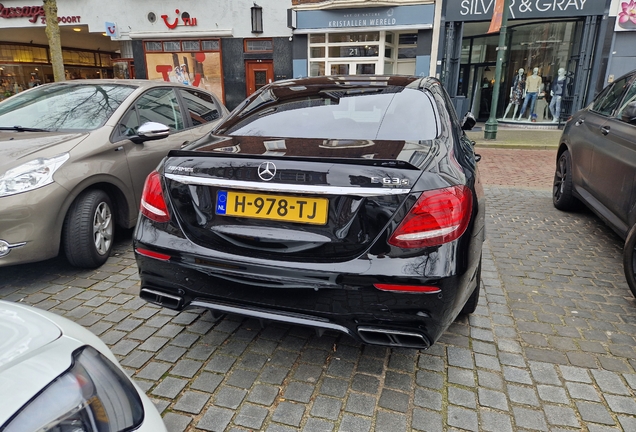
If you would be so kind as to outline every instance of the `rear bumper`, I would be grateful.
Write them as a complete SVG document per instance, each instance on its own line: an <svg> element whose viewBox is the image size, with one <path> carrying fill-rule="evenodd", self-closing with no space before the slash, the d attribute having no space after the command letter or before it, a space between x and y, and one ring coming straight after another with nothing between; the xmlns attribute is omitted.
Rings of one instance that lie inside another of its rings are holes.
<svg viewBox="0 0 636 432"><path fill-rule="evenodd" d="M280 267L280 262L258 260L233 262L226 256L213 258L184 252L185 248L165 262L136 253L141 281L141 297L153 303L177 310L195 307L204 307L220 313L227 313L312 327L344 333L364 343L425 349L436 341L457 316L476 284L475 275L481 251L481 239L466 236L460 254L460 241L444 245L429 255L399 259L382 258L368 255L345 263L324 264L306 263L285 263L285 267ZM373 284L386 282L436 286L441 290L436 293L402 293L382 291L375 288ZM145 245L137 239L134 246L156 250L157 247Z"/></svg>

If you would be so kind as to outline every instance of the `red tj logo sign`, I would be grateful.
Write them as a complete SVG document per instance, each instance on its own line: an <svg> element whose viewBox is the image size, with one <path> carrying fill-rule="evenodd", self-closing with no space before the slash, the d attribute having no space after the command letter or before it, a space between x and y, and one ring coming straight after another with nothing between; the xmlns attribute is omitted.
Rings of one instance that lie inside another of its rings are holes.
<svg viewBox="0 0 636 432"><path fill-rule="evenodd" d="M170 22L171 19L165 14L161 16L166 26L170 29L175 29L178 25L189 26L197 26L197 19L190 17L189 13L185 12L181 13L179 9L176 9L175 12L177 15L173 22ZM179 14L183 23L179 24L180 19Z"/></svg>

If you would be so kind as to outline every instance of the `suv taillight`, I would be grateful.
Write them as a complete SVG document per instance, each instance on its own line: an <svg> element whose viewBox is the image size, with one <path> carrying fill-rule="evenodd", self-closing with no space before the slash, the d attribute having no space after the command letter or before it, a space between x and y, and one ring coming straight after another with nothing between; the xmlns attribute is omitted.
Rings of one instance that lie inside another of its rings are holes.
<svg viewBox="0 0 636 432"><path fill-rule="evenodd" d="M145 183L141 199L141 205L140 210L143 215L156 222L168 222L170 218L165 200L162 191L159 172L154 171L148 175Z"/></svg>
<svg viewBox="0 0 636 432"><path fill-rule="evenodd" d="M389 244L402 248L417 248L435 246L452 241L458 238L465 232L471 217L473 196L469 188L465 186L453 186L453 187L423 192L417 201L389 239Z"/></svg>

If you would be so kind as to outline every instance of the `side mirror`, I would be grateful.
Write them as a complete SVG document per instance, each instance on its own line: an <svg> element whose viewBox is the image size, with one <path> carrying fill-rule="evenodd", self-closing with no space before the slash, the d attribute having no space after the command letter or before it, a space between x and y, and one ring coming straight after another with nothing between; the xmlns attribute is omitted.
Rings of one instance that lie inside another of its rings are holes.
<svg viewBox="0 0 636 432"><path fill-rule="evenodd" d="M626 105L621 114L621 120L628 123L632 124L636 124L636 101L632 101Z"/></svg>
<svg viewBox="0 0 636 432"><path fill-rule="evenodd" d="M462 130L470 130L475 126L476 122L474 115L470 112L467 112L462 121L462 125L461 126Z"/></svg>
<svg viewBox="0 0 636 432"><path fill-rule="evenodd" d="M132 141L138 143L142 143L146 141L157 140L165 138L169 136L170 131L168 127L160 123L156 122L146 122L140 126L137 130L137 135L131 138Z"/></svg>

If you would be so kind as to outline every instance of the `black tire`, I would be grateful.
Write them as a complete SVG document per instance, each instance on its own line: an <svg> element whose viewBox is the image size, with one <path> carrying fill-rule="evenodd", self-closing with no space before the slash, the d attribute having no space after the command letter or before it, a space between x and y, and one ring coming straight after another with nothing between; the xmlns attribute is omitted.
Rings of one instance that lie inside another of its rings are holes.
<svg viewBox="0 0 636 432"><path fill-rule="evenodd" d="M109 197L103 190L88 190L79 195L70 207L65 219L63 233L63 245L66 257L73 266L85 268L96 268L105 263L109 256L113 246L114 234L115 229L113 208Z"/></svg>
<svg viewBox="0 0 636 432"><path fill-rule="evenodd" d="M566 150L560 156L557 162L553 184L553 203L555 208L563 211L567 211L576 209L578 202L577 198L573 194L572 175L571 170L572 165L570 152Z"/></svg>
<svg viewBox="0 0 636 432"><path fill-rule="evenodd" d="M632 294L636 297L636 273L635 275L636 267L636 223L630 230L627 236L623 253L623 262L625 277Z"/></svg>
<svg viewBox="0 0 636 432"><path fill-rule="evenodd" d="M480 293L481 277L481 272L482 262L480 256L480 260L478 266L475 278L476 278L476 286L473 292L468 299L461 311L460 314L464 314L466 315L474 313L478 305L479 297Z"/></svg>

